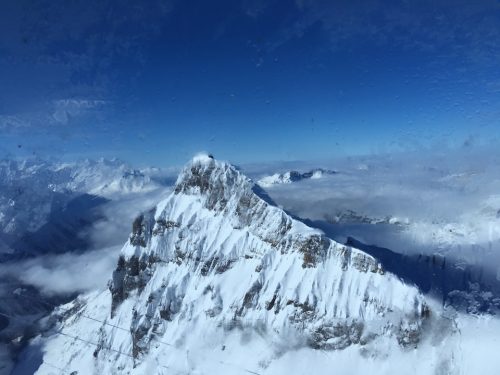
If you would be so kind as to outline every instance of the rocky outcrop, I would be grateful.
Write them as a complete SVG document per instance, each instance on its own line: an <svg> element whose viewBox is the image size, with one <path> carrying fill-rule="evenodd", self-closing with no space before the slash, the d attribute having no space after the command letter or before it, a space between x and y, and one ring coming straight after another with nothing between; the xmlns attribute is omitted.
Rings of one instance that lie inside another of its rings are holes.
<svg viewBox="0 0 500 375"><path fill-rule="evenodd" d="M154 265L160 260L153 255L144 255L140 257L134 256L127 259L123 256L119 257L118 263L116 268L113 272L109 288L111 292L112 301L111 306L111 314L113 317L113 314L116 309L123 300L129 297L132 292L136 290L140 293L142 291L154 272Z"/></svg>
<svg viewBox="0 0 500 375"><path fill-rule="evenodd" d="M322 260L326 257L328 248L330 247L330 243L327 239L320 235L313 235L308 238L300 244L299 252L303 253L303 268L317 266L317 262Z"/></svg>
<svg viewBox="0 0 500 375"><path fill-rule="evenodd" d="M142 214L137 217L133 222L132 227L132 232L129 239L131 245L136 246L145 247L150 239L153 233L154 217L154 209L146 214Z"/></svg>

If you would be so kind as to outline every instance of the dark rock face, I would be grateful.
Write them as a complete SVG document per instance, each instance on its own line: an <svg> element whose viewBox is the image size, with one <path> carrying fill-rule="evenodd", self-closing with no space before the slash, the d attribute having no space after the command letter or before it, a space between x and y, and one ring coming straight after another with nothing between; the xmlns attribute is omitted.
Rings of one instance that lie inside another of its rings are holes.
<svg viewBox="0 0 500 375"><path fill-rule="evenodd" d="M382 274L384 272L381 265L374 258L361 254L355 254L357 255L353 257L352 262L353 267L357 269L362 272L374 272L372 273L378 272Z"/></svg>
<svg viewBox="0 0 500 375"><path fill-rule="evenodd" d="M160 235L164 235L166 230L167 231L171 229L180 227L180 224L173 221L163 219L159 218L156 222L152 231L152 235L155 236Z"/></svg>
<svg viewBox="0 0 500 375"><path fill-rule="evenodd" d="M236 260L232 259L222 259L218 257L213 257L204 262L200 270L201 276L207 276L210 272L215 271L216 274L220 274L225 272L232 267Z"/></svg>
<svg viewBox="0 0 500 375"><path fill-rule="evenodd" d="M118 306L124 299L124 292L123 283L126 271L125 269L126 265L125 257L121 256L118 261L117 268L113 271L112 278L109 288L112 295L111 316L113 316L115 311Z"/></svg>
<svg viewBox="0 0 500 375"><path fill-rule="evenodd" d="M140 355L145 353L148 349L149 342L146 342L145 338L151 326L148 320L143 320L142 324L140 324L136 327L131 329L132 339L132 355L134 359L137 359Z"/></svg>
<svg viewBox="0 0 500 375"><path fill-rule="evenodd" d="M204 262L202 268L201 266L200 272L202 276L207 276L214 267L218 260L217 256L216 258L211 258Z"/></svg>
<svg viewBox="0 0 500 375"><path fill-rule="evenodd" d="M362 322L355 322L349 323L339 323L328 325L323 325L315 330L310 337L309 344L313 349L332 350L339 350L344 349L351 345L360 343L364 327Z"/></svg>
<svg viewBox="0 0 500 375"><path fill-rule="evenodd" d="M300 181L303 177L301 173L297 171L290 171L290 180L293 182ZM311 175L312 177L312 172Z"/></svg>
<svg viewBox="0 0 500 375"><path fill-rule="evenodd" d="M275 314L279 313L279 307L281 299L280 298L277 293L275 293L270 301L266 302L265 306L268 311L272 310L276 305Z"/></svg>
<svg viewBox="0 0 500 375"><path fill-rule="evenodd" d="M498 292L494 293L490 291L484 291L481 287L479 283L470 282L467 286L467 290L453 290L446 295L445 305L452 306L457 310L472 314L480 314L484 312L491 313L497 315L500 311L500 296Z"/></svg>
<svg viewBox="0 0 500 375"><path fill-rule="evenodd" d="M326 257L326 252L329 246L329 241L322 236L318 235L313 235L308 238L305 242L303 242L299 250L303 255L303 268L311 267L315 267L318 262L322 260Z"/></svg>
<svg viewBox="0 0 500 375"><path fill-rule="evenodd" d="M213 163L211 166L205 167L201 165L195 165L191 166L189 173L185 173L183 180L179 182L176 186L174 190L176 194L189 192L192 189L199 189L200 192L203 193L207 192L210 187L210 180L211 174L214 169Z"/></svg>
<svg viewBox="0 0 500 375"><path fill-rule="evenodd" d="M289 300L286 305L293 305L294 309L293 314L289 315L289 320L293 323L297 325L303 324L305 322L312 322L317 315L316 308L316 301L309 301L307 300L303 302Z"/></svg>
<svg viewBox="0 0 500 375"><path fill-rule="evenodd" d="M185 171L181 179L177 184L174 191L177 194L183 193L190 194L196 193L207 194L207 199L205 203L205 207L211 210L222 211L226 208L228 198L231 194L231 190L237 178L235 171L225 167L225 174L216 176L213 173L215 169L215 163L213 160L207 165L195 164Z"/></svg>
<svg viewBox="0 0 500 375"><path fill-rule="evenodd" d="M135 246L145 247L150 239L153 233L154 219L154 209L146 214L142 214L137 217L133 222L132 227L132 232L129 239L130 243Z"/></svg>
<svg viewBox="0 0 500 375"><path fill-rule="evenodd" d="M152 341L156 340L162 320L169 322L173 320L176 314L178 314L181 308L184 296L183 293L174 287L167 287L163 284L160 288L154 291L148 296L147 307L149 311L159 311L159 316L154 316L151 314L140 315L137 310L133 310L133 317L130 331L132 338L132 356L136 359L148 353L150 344Z"/></svg>
<svg viewBox="0 0 500 375"><path fill-rule="evenodd" d="M132 291L137 290L141 291L150 279L154 271L154 265L160 260L151 255L144 255L139 258L137 256L133 256L128 259L122 256L119 257L117 267L113 273L111 282L109 286L112 296L111 317L113 315L116 309L123 300L127 298Z"/></svg>
<svg viewBox="0 0 500 375"><path fill-rule="evenodd" d="M253 218L251 208L255 209L259 202L259 199L255 195L247 193L241 196L238 202L236 209L236 213L240 221L240 226L246 226L250 224ZM258 213L255 214L258 215Z"/></svg>
<svg viewBox="0 0 500 375"><path fill-rule="evenodd" d="M259 294L261 290L263 285L258 281L256 281L249 290L248 290L243 299L243 302L241 307L236 313L237 316L242 316L244 312L245 309L250 309L257 304L259 298Z"/></svg>

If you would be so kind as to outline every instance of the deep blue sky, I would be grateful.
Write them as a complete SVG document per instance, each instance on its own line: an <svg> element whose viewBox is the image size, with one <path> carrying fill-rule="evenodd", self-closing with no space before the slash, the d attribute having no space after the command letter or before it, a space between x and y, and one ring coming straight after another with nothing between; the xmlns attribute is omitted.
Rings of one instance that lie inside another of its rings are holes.
<svg viewBox="0 0 500 375"><path fill-rule="evenodd" d="M499 0L343 1L298 0L294 1L251 0L213 1L168 0L164 1L48 1L0 0L0 157L39 156L65 158L116 156L136 164L180 164L197 151L206 150L234 162L327 158L334 156L416 148L430 145L468 147L487 142L497 142L500 137L500 4Z"/></svg>

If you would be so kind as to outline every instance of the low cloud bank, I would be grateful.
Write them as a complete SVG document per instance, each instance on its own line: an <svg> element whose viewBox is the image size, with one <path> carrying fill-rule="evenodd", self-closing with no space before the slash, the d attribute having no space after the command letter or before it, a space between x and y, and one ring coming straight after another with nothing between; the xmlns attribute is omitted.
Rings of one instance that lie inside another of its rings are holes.
<svg viewBox="0 0 500 375"><path fill-rule="evenodd" d="M272 199L288 211L302 218L332 222L332 235L336 240L345 241L349 235L367 243L389 248L400 253L442 253L474 263L489 263L500 260L500 152L495 147L466 147L458 150L431 149L413 153L407 153L353 157L328 161L265 164L242 166L256 181L263 176L294 169L301 171L321 167L339 171L334 175L327 175L322 178L272 186L266 189Z"/></svg>
<svg viewBox="0 0 500 375"><path fill-rule="evenodd" d="M88 249L80 249L61 254L48 254L24 260L0 265L0 278L16 279L22 284L34 286L43 294L47 296L67 295L105 288L119 257L121 248L126 241L130 232L133 219L143 211L151 208L170 192L170 188L163 188L153 191L136 193L120 196L115 200L98 207L103 217L81 233L75 234L89 240L90 245Z"/></svg>
<svg viewBox="0 0 500 375"><path fill-rule="evenodd" d="M0 277L7 277L16 278L22 283L36 287L41 293L48 296L61 295L68 295L74 293L104 288L110 276L110 272L116 264L120 249L119 245L78 254L71 253L41 256L14 264L0 265Z"/></svg>
<svg viewBox="0 0 500 375"><path fill-rule="evenodd" d="M468 147L460 150L428 150L424 152L363 156L331 160L243 165L241 170L255 180L267 175L292 170L307 171L318 167L335 170L338 174L265 188L272 199L285 209L299 217L331 224L330 236L341 242L352 236L365 243L389 248L399 253L440 253L470 262L495 268L500 262L500 152L495 148ZM0 267L0 275L8 275L41 288L44 293L51 294L79 292L104 287L114 267L120 248L127 240L133 219L142 211L149 209L171 192L170 188L163 187L152 191L122 195L100 207L103 217L79 235L90 240L91 246L84 252L59 255L48 255Z"/></svg>

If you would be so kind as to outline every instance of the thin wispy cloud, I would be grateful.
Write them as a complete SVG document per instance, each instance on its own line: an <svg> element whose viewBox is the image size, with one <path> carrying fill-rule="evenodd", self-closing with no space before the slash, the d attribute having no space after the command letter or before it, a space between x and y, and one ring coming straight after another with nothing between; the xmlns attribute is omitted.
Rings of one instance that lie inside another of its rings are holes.
<svg viewBox="0 0 500 375"><path fill-rule="evenodd" d="M458 57L466 58L471 62L493 64L500 54L500 27L498 22L500 15L500 4L494 0L476 2L464 1L450 3L448 0L411 2L400 1L392 2L389 6L381 0L331 2L319 0L297 0L296 5L299 11L295 22L289 23L287 28L280 29L267 45L271 48L276 48L293 38L300 37L314 27L319 26L329 35L331 49L337 49L353 40L364 38L366 42L379 47L389 46L410 50L418 50L424 52L439 52L441 48L450 49Z"/></svg>
<svg viewBox="0 0 500 375"><path fill-rule="evenodd" d="M116 86L138 78L136 74L118 74L113 65L126 60L127 69L139 72L145 61L143 49L148 39L156 35L164 19L170 12L172 2L159 0L144 5L138 4L124 6L113 1L96 2L91 5L85 1L76 1L63 7L58 3L43 0L32 3L16 2L2 4L0 14L0 72L3 89L0 98L0 129L14 133L29 131L51 134L58 131L50 126L84 122L94 126L106 123L107 115L112 112L111 101L116 95Z"/></svg>
<svg viewBox="0 0 500 375"><path fill-rule="evenodd" d="M54 107L54 111L52 115L52 118L55 123L63 124L67 124L72 118L84 115L87 115L90 111L94 111L102 109L107 103L107 102L103 100L85 99L60 99L53 102Z"/></svg>
<svg viewBox="0 0 500 375"><path fill-rule="evenodd" d="M0 115L0 129L7 131L13 130L30 127L31 123L26 119L20 116L12 115Z"/></svg>
<svg viewBox="0 0 500 375"><path fill-rule="evenodd" d="M4 132L4 134L13 133L20 133L27 132L28 134L49 132L54 130L61 125L66 125L79 124L83 121L91 119L93 120L105 116L106 111L110 111L111 102L98 99L69 98L53 100L42 109L32 111L26 110L16 114L0 115L0 127Z"/></svg>

